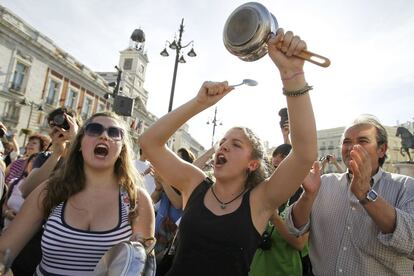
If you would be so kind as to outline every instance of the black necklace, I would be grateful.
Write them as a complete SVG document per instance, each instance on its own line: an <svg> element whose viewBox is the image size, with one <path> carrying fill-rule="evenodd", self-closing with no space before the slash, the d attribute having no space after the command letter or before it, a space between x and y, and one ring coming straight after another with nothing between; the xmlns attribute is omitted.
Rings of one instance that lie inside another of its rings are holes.
<svg viewBox="0 0 414 276"><path fill-rule="evenodd" d="M224 202L219 199L215 193L213 188L213 184L210 188L211 188L212 193L215 198L220 204L221 209L225 209L227 205L231 203L246 193L247 191L245 188L241 193L231 200L227 202Z"/></svg>

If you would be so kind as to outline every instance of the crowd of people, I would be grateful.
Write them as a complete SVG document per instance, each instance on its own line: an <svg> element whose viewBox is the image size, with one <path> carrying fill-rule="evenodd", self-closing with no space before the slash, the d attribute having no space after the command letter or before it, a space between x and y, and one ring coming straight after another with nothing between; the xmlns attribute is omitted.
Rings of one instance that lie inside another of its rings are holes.
<svg viewBox="0 0 414 276"><path fill-rule="evenodd" d="M268 54L277 69L283 84L282 92L286 97L287 108L281 112L280 129L285 142L267 156L260 139L251 129L237 126L229 129L219 143L197 158L186 147L173 152L167 145L169 139L183 124L204 110L214 105L235 89L226 82L205 81L194 97L187 102L158 120L143 133L139 140L139 157L134 160L129 132L122 119L111 112L95 113L83 123L71 109L59 108L48 114L49 135L32 134L21 151L14 136L4 139L3 157L0 163L1 232L0 239L0 275L5 272L16 275L95 275L97 266L109 250L120 243L140 244L147 249L141 268L148 275L252 275L414 275L414 178L382 170L388 147L387 133L376 117L363 114L345 128L341 142L342 156L346 168L342 168L333 153L318 159L316 126L309 91L313 89L305 80L304 60L294 55L306 48L306 43L291 32L280 30L267 41ZM324 173L324 167L329 164L335 165L336 173ZM156 267L147 264L151 256L156 260ZM118 263L118 272L110 271L119 276L124 268ZM260 117L260 112L252 109L250 115ZM7 134L7 127L0 123L0 130Z"/></svg>

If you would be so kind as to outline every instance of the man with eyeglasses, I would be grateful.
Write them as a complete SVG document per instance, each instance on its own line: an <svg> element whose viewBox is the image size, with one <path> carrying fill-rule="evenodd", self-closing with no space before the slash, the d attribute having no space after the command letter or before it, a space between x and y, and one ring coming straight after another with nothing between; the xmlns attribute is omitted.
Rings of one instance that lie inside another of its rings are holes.
<svg viewBox="0 0 414 276"><path fill-rule="evenodd" d="M350 126L345 129L342 139L342 158L348 169L346 173L333 173L321 175L318 161L314 163L314 168L305 180L303 185L305 192L297 202L289 208L286 222L291 232L300 235L310 231L309 253L314 275L414 275L414 179L410 177L387 172L382 169L388 145L388 139L386 130L373 115L364 115L357 118Z"/></svg>

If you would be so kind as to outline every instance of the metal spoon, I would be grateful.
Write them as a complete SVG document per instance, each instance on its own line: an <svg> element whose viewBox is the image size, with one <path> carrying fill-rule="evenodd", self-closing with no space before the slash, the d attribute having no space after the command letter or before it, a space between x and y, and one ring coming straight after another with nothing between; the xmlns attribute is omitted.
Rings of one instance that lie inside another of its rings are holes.
<svg viewBox="0 0 414 276"><path fill-rule="evenodd" d="M258 82L252 79L243 79L243 81L241 83L233 85L230 85L230 87L234 87L232 88L239 86L244 85L244 84L248 86L255 86L259 83Z"/></svg>

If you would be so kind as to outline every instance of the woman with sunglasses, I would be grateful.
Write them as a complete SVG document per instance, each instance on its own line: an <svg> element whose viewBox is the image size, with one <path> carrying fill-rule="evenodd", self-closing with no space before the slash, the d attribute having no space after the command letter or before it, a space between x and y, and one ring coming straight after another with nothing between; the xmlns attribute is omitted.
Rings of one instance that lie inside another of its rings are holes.
<svg viewBox="0 0 414 276"><path fill-rule="evenodd" d="M304 60L295 57L292 53L297 53L306 48L305 42L291 32L285 33L280 28L277 35L273 35L268 42L268 51L270 57L279 70L283 85L283 91L287 98L291 131L292 151L268 179L264 163L265 153L260 141L249 128L238 127L230 129L221 140L219 148L215 151L214 168L215 183L206 177L203 171L182 160L164 145L178 128L191 118L216 103L234 89L225 82L205 82L195 97L180 107L164 116L156 122L141 136L140 145L147 154L148 159L166 181L181 191L184 210L180 225L180 243L171 269L167 275L247 275L254 254L258 246L269 219L280 204L284 203L299 187L317 156L316 129L310 98L307 92L312 88L306 83L303 71ZM251 110L251 116L257 116L260 121L259 114Z"/></svg>
<svg viewBox="0 0 414 276"><path fill-rule="evenodd" d="M144 190L133 165L131 148L126 128L120 119L114 113L97 113L91 117L79 131L71 146L64 164L49 180L35 189L26 200L21 210L5 232L0 238L0 252L4 252L8 247L11 251L11 257L16 256L30 238L43 224L44 230L42 238L42 260L35 273L39 275L93 275L93 271L99 260L108 249L122 241L129 240L132 236L153 237L154 233L154 213L149 195Z"/></svg>

